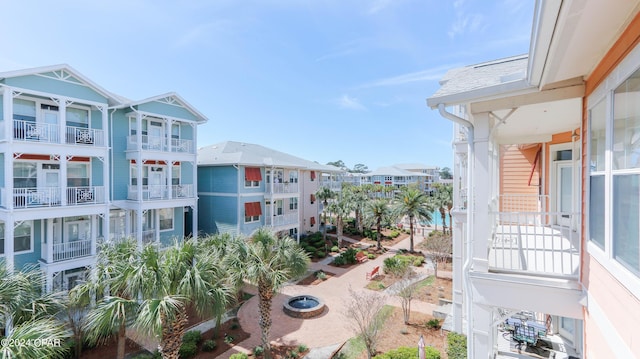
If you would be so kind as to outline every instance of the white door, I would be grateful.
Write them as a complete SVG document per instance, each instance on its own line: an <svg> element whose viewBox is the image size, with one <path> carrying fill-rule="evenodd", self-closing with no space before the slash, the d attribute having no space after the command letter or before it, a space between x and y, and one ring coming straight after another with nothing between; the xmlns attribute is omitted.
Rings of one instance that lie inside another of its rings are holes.
<svg viewBox="0 0 640 359"><path fill-rule="evenodd" d="M571 161L562 161L560 162L556 162L556 211L561 213L557 217L557 224L565 226L571 226L571 218L570 214L573 213L573 167Z"/></svg>
<svg viewBox="0 0 640 359"><path fill-rule="evenodd" d="M165 185L164 173L162 167L151 167L149 173L149 177L148 181L149 185L149 193L150 198L163 198L163 193Z"/></svg>
<svg viewBox="0 0 640 359"><path fill-rule="evenodd" d="M44 192L42 196L46 203L51 205L60 203L60 176L59 169L43 169L42 175L44 180Z"/></svg>
<svg viewBox="0 0 640 359"><path fill-rule="evenodd" d="M149 149L154 150L162 150L163 128L161 123L155 122L151 122L149 128Z"/></svg>
<svg viewBox="0 0 640 359"><path fill-rule="evenodd" d="M563 337L568 340L574 345L575 339L575 332L576 320L571 318L559 317L559 334Z"/></svg>

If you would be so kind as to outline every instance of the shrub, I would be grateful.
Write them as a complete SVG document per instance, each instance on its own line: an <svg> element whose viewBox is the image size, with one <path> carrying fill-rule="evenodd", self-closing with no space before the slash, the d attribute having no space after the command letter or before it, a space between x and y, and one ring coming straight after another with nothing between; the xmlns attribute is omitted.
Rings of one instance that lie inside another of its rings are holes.
<svg viewBox="0 0 640 359"><path fill-rule="evenodd" d="M376 256L373 254L369 253L367 256L368 259L375 259Z"/></svg>
<svg viewBox="0 0 640 359"><path fill-rule="evenodd" d="M336 253L339 251L339 247L336 245L335 245L331 247L330 251Z"/></svg>
<svg viewBox="0 0 640 359"><path fill-rule="evenodd" d="M196 330L197 331L189 331L184 334L183 339L183 343L193 343L197 345L202 339L202 337L201 332Z"/></svg>
<svg viewBox="0 0 640 359"><path fill-rule="evenodd" d="M248 359L248 355L244 353L235 353L230 356L229 359Z"/></svg>
<svg viewBox="0 0 640 359"><path fill-rule="evenodd" d="M233 343L234 339L234 337L230 335L225 334L224 338L224 342L228 344L229 344Z"/></svg>
<svg viewBox="0 0 640 359"><path fill-rule="evenodd" d="M239 323L235 322L234 322L230 325L230 329L233 330L235 330L239 328L240 327Z"/></svg>
<svg viewBox="0 0 640 359"><path fill-rule="evenodd" d="M441 327L440 322L439 320L434 318L434 319L429 320L426 324L426 327L430 329L438 329Z"/></svg>
<svg viewBox="0 0 640 359"><path fill-rule="evenodd" d="M375 356L374 359L413 359L418 358L418 347L399 347L399 348L386 352L386 353ZM441 357L440 352L436 349L432 347L425 347L425 359L440 359Z"/></svg>
<svg viewBox="0 0 640 359"><path fill-rule="evenodd" d="M217 345L215 341L211 339L204 341L204 343L202 345L202 350L206 352L210 352L215 350Z"/></svg>
<svg viewBox="0 0 640 359"><path fill-rule="evenodd" d="M322 258L326 257L326 253L323 251L316 251L315 253L316 257L321 258Z"/></svg>
<svg viewBox="0 0 640 359"><path fill-rule="evenodd" d="M326 280L327 278L327 276L325 272L321 271L317 271L315 274L316 278L322 280Z"/></svg>
<svg viewBox="0 0 640 359"><path fill-rule="evenodd" d="M339 266L346 265L347 263L345 258L341 255L334 257L333 263L335 264L333 265Z"/></svg>
<svg viewBox="0 0 640 359"><path fill-rule="evenodd" d="M194 342L183 342L179 350L179 356L181 359L185 359L192 358L197 354L198 350L197 344Z"/></svg>
<svg viewBox="0 0 640 359"><path fill-rule="evenodd" d="M401 233L396 230L392 230L389 234L388 236L393 239L399 236L400 234Z"/></svg>
<svg viewBox="0 0 640 359"><path fill-rule="evenodd" d="M160 359L161 357L159 353L159 352L156 351L154 354L146 353L139 354L131 358L134 359L156 359L156 358Z"/></svg>
<svg viewBox="0 0 640 359"><path fill-rule="evenodd" d="M308 349L309 348L305 345L303 344L299 344L301 345L298 345L297 350L299 353L303 353L307 351Z"/></svg>
<svg viewBox="0 0 640 359"><path fill-rule="evenodd" d="M447 336L447 352L448 358L453 359L467 359L467 340L466 336L454 332L450 332Z"/></svg>
<svg viewBox="0 0 640 359"><path fill-rule="evenodd" d="M286 354L286 358L289 359L297 359L299 358L299 354L297 350L295 348L294 350L288 351Z"/></svg>
<svg viewBox="0 0 640 359"><path fill-rule="evenodd" d="M408 269L410 262L402 258L402 256L397 255L393 257L387 258L383 261L383 268L384 272L394 276L399 277L403 275Z"/></svg>
<svg viewBox="0 0 640 359"><path fill-rule="evenodd" d="M345 259L346 263L350 264L354 264L357 263L356 256L357 250L353 248L348 248L346 251L341 254Z"/></svg>
<svg viewBox="0 0 640 359"><path fill-rule="evenodd" d="M260 346L256 346L253 350L253 352L254 356L258 356L263 354L264 352L264 348Z"/></svg>

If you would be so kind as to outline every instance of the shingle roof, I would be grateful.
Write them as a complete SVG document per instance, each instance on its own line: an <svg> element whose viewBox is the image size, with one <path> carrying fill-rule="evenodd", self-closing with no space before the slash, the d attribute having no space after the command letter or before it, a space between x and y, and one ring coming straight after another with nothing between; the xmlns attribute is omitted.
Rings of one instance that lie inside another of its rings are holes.
<svg viewBox="0 0 640 359"><path fill-rule="evenodd" d="M324 165L297 157L289 154L259 145L241 142L227 141L198 149L198 165L210 165L214 166L229 165L243 165L272 167L270 166L316 170L330 172L341 172L336 167Z"/></svg>
<svg viewBox="0 0 640 359"><path fill-rule="evenodd" d="M426 174L413 172L411 172L397 167L391 166L389 167L381 167L373 171L363 175L364 176L425 176L425 177L430 175Z"/></svg>
<svg viewBox="0 0 640 359"><path fill-rule="evenodd" d="M429 106L436 106L437 104L447 102L442 100L453 95L475 92L485 89L495 88L505 84L511 83L522 82L524 87L530 87L526 82L526 74L528 63L528 55L517 56L453 69L447 72L440 82L441 86L428 100Z"/></svg>

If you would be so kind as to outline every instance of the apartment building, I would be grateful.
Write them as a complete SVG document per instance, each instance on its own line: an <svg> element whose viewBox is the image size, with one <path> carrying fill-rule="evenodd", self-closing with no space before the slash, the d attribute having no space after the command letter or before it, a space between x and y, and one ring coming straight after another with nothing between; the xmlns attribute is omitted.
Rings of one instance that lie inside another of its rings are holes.
<svg viewBox="0 0 640 359"><path fill-rule="evenodd" d="M322 177L330 178L336 171L336 167L323 165L255 144L228 141L198 149L198 162L199 230L203 233L230 233L236 235L250 235L258 228L266 226L281 234L286 234L299 239L300 234L319 231L321 204L316 198Z"/></svg>
<svg viewBox="0 0 640 359"><path fill-rule="evenodd" d="M94 263L99 241L134 236L142 243L150 241L168 243L172 237L183 237L186 227L185 218L193 218L191 227L196 229L196 127L207 119L176 94L172 93L140 101L131 101L107 91L66 64L0 73L0 161L3 174L0 178L0 228L2 257L8 267L18 269L28 264L38 265L46 275L48 290L68 290L84 278L87 267Z"/></svg>
<svg viewBox="0 0 640 359"><path fill-rule="evenodd" d="M550 1L538 0L536 4L530 54L450 70L441 81L441 88L426 102L446 119L454 122L455 163L454 168L454 290L453 329L469 336L469 358L490 358L502 355L500 327L513 315L525 313L542 322L545 332L559 336L567 349L555 357L604 358L640 358L640 336L634 326L640 319L640 172L638 136L640 129L638 100L640 71L640 1Z"/></svg>

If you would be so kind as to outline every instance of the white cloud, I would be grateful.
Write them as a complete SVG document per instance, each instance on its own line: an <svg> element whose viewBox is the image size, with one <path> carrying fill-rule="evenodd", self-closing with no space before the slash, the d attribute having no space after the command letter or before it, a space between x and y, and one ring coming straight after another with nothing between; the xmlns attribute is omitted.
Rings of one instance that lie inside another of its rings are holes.
<svg viewBox="0 0 640 359"><path fill-rule="evenodd" d="M356 110L366 110L366 107L360 103L358 99L348 96L350 95L344 94L338 101L339 106L342 108Z"/></svg>
<svg viewBox="0 0 640 359"><path fill-rule="evenodd" d="M455 18L453 22L450 26L450 30L448 32L449 37L453 38L458 35L470 32L474 32L478 31L485 26L485 16L479 13L468 12L469 6L466 5L464 0L458 0L453 3L453 5L455 12Z"/></svg>
<svg viewBox="0 0 640 359"><path fill-rule="evenodd" d="M374 14L384 9L388 6L394 2L391 0L377 0L373 2L373 4L369 7L368 12L368 14Z"/></svg>
<svg viewBox="0 0 640 359"><path fill-rule="evenodd" d="M450 65L444 65L429 69L395 76L377 80L358 86L358 88L366 88L388 86L396 86L414 82L431 81L439 81L449 68L461 66L452 64Z"/></svg>

